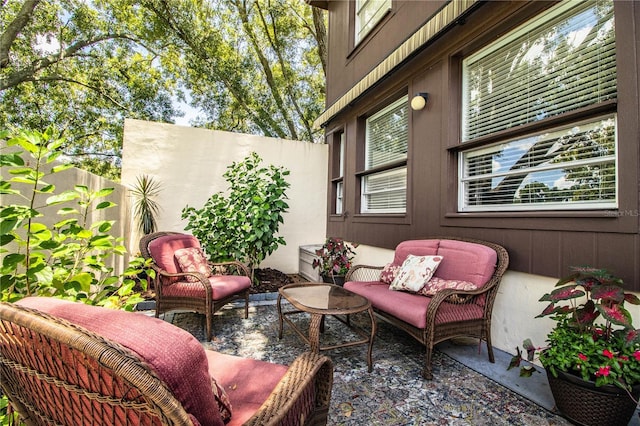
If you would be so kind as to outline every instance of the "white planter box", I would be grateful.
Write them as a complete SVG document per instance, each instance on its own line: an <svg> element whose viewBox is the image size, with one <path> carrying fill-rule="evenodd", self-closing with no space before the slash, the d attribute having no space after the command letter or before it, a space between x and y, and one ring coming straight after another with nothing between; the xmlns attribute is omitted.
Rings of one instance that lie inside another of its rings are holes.
<svg viewBox="0 0 640 426"><path fill-rule="evenodd" d="M316 251L322 247L322 244L317 244L315 245L309 245L299 246L299 275L308 280L312 282L320 282L322 281L317 269L312 267L313 260L317 258Z"/></svg>

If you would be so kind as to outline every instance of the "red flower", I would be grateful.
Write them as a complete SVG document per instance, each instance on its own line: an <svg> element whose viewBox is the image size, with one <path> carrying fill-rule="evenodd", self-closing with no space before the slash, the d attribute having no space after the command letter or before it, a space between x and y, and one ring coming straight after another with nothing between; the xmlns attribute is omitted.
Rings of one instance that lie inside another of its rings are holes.
<svg viewBox="0 0 640 426"><path fill-rule="evenodd" d="M587 361L588 359L588 357L581 353L579 353L578 356L581 361Z"/></svg>
<svg viewBox="0 0 640 426"><path fill-rule="evenodd" d="M623 355L618 357L620 358L619 359L623 361L627 361L630 359L627 356Z"/></svg>
<svg viewBox="0 0 640 426"><path fill-rule="evenodd" d="M636 361L640 361L640 350L636 350L633 354L633 355L636 360Z"/></svg>
<svg viewBox="0 0 640 426"><path fill-rule="evenodd" d="M609 358L609 359L613 359L614 355L612 352L607 349L604 349L603 351L603 355Z"/></svg>
<svg viewBox="0 0 640 426"><path fill-rule="evenodd" d="M599 367L598 371L594 374L598 377L605 376L609 376L610 370L610 366L605 366L603 367Z"/></svg>

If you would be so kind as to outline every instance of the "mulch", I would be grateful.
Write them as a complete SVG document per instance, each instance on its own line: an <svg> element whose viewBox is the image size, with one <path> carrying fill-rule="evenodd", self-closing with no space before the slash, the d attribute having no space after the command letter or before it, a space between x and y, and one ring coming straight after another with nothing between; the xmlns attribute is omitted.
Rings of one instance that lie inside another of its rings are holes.
<svg viewBox="0 0 640 426"><path fill-rule="evenodd" d="M280 287L287 284L307 281L297 274L286 274L276 269L268 268L263 268L261 269L256 269L255 274L258 283L254 283L250 291L251 294L256 294L272 292L277 292Z"/></svg>

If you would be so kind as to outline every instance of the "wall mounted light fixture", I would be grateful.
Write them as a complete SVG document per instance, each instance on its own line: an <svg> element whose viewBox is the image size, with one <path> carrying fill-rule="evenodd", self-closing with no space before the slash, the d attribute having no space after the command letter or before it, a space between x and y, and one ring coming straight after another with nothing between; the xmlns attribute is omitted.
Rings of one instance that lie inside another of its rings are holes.
<svg viewBox="0 0 640 426"><path fill-rule="evenodd" d="M425 106L428 99L428 93L424 92L419 92L421 93L416 93L414 97L411 99L411 103L410 104L412 109L416 111L424 109Z"/></svg>

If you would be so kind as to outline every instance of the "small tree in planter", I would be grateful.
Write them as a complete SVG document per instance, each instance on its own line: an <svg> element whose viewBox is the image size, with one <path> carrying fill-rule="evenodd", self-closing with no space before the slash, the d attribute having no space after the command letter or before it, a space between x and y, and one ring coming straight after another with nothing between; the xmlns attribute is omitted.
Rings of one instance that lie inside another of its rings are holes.
<svg viewBox="0 0 640 426"><path fill-rule="evenodd" d="M325 282L342 285L344 282L344 278L352 265L352 261L356 253L354 250L359 244L348 245L342 238L332 237L328 237L320 249L316 250L317 258L313 260L312 267L319 269L320 274Z"/></svg>
<svg viewBox="0 0 640 426"><path fill-rule="evenodd" d="M287 169L270 165L266 167L261 166L262 159L255 152L240 162L231 164L223 176L229 184L228 197L222 191L212 195L200 210L186 205L182 212L182 218L188 221L186 228L200 241L207 255L212 262L217 262L237 259L245 263L251 268L251 277L253 282L255 270L265 258L276 250L278 246L286 244L283 237L277 235L279 225L284 222L282 215L289 207L286 201L286 191L290 185L284 178L290 174Z"/></svg>

